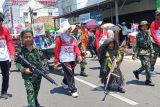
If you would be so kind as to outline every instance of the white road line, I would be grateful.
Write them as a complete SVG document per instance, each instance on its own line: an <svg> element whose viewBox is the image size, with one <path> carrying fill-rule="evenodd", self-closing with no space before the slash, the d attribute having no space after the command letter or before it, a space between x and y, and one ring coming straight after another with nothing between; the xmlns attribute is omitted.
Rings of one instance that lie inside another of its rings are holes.
<svg viewBox="0 0 160 107"><path fill-rule="evenodd" d="M138 103L134 101L119 95L114 93L110 93L108 94L116 98L129 104L133 106L137 105ZM98 90L103 91L103 89L93 84L79 78L75 77L76 80L89 86L93 88L96 88Z"/></svg>

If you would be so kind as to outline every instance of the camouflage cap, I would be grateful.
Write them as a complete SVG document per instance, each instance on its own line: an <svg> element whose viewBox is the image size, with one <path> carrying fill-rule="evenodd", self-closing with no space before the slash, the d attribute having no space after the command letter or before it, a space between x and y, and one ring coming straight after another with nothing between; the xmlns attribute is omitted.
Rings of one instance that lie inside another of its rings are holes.
<svg viewBox="0 0 160 107"><path fill-rule="evenodd" d="M141 21L140 23L141 27L143 25L148 25L149 23L145 20L143 21Z"/></svg>

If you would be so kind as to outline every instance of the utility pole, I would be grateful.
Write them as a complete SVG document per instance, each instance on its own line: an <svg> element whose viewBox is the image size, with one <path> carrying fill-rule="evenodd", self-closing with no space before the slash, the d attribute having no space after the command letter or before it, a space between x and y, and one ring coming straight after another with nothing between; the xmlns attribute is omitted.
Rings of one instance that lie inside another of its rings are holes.
<svg viewBox="0 0 160 107"><path fill-rule="evenodd" d="M119 18L118 5L118 0L115 0L115 12L116 22L116 26L119 22Z"/></svg>
<svg viewBox="0 0 160 107"><path fill-rule="evenodd" d="M30 6L29 9L29 10L31 23L32 25L34 23L33 18L33 8L32 10Z"/></svg>

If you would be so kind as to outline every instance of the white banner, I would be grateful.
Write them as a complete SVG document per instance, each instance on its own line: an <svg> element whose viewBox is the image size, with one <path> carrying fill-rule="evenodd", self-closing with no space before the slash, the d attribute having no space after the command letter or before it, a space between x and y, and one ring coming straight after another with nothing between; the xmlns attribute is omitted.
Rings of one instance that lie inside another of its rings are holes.
<svg viewBox="0 0 160 107"><path fill-rule="evenodd" d="M44 23L34 23L36 24L32 24L32 28L34 36L45 35L45 30Z"/></svg>

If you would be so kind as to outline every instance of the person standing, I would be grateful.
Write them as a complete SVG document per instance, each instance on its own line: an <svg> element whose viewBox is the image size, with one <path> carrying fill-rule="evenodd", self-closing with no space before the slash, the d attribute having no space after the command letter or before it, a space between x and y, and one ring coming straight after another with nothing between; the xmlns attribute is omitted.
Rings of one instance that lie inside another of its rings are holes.
<svg viewBox="0 0 160 107"><path fill-rule="evenodd" d="M32 64L41 66L46 72L44 73L48 74L49 73L49 69L48 65L47 60L44 55L42 51L38 48L34 46L33 39L33 32L30 30L25 30L21 32L22 44L20 48L18 50L18 55L22 55L28 62ZM20 58L16 57L15 61L18 69L21 73L24 80L24 84L26 89L27 94L28 106L31 107L39 107L40 105L38 101L38 95L41 83L42 76L40 75L38 75L36 79L33 80L34 76L34 71L27 66Z"/></svg>
<svg viewBox="0 0 160 107"><path fill-rule="evenodd" d="M64 21L61 25L62 28L58 31L62 31L61 32L60 36L56 38L56 44L54 52L55 53L54 62L54 69L56 69L58 68L58 64L60 61L63 70L64 72L64 77L62 83L61 83L64 88L69 88L69 93L70 91L73 98L77 98L78 96L77 88L76 88L75 84L74 73L74 69L76 65L76 57L78 58L81 63L82 59L81 55L77 42L76 38L70 33L74 30L75 26L70 25L68 21Z"/></svg>
<svg viewBox="0 0 160 107"><path fill-rule="evenodd" d="M151 71L154 71L154 67L158 56L159 56L160 52L160 10L157 10L155 13L155 19L151 24L150 28L152 39L151 38L154 50L155 51L153 60L151 60Z"/></svg>
<svg viewBox="0 0 160 107"><path fill-rule="evenodd" d="M133 71L135 78L139 80L139 75L144 69L146 73L146 78L145 85L154 86L154 85L151 79L151 58L155 57L154 56L154 50L151 42L149 33L148 32L149 25L147 21L141 21L139 27L140 32L139 32L137 36L136 35L137 40L136 47L135 45L134 50L135 54L133 55L133 59L137 59L135 58L138 56L141 62L141 66L138 70L134 71Z"/></svg>
<svg viewBox="0 0 160 107"><path fill-rule="evenodd" d="M12 61L14 59L15 51L15 50L12 38L10 34L8 29L3 25L4 17L4 16L1 12L0 15L0 64L2 75L2 80L1 95L0 97L3 98L7 99L9 96L9 94L7 93L9 86L9 61L11 57Z"/></svg>
<svg viewBox="0 0 160 107"><path fill-rule="evenodd" d="M86 52L84 44L82 44L82 34L83 34L79 26L80 25L76 25L76 27L74 31L73 32L75 37L76 37L79 49L80 49L82 57L82 62L80 62L80 67L81 71L80 72L80 76L88 77L86 76L88 76L85 71L86 61Z"/></svg>

